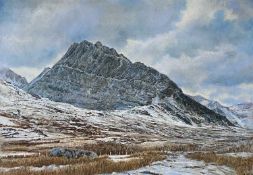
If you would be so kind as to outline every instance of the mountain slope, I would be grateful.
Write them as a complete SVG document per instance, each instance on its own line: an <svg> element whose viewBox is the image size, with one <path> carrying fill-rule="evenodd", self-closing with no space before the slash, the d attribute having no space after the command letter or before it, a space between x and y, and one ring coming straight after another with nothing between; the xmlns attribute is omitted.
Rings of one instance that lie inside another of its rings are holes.
<svg viewBox="0 0 253 175"><path fill-rule="evenodd" d="M208 145L212 145L216 138L220 144L221 137L226 137L231 133L235 139L240 138L245 131L238 128L220 126L216 124L204 123L199 124L203 127L196 124L190 125L184 122L173 113L167 110L159 104L158 100L153 104L146 106L140 106L124 110L102 111L79 108L69 104L56 102L51 101L45 98L36 98L15 86L0 80L0 133L5 139L12 140L33 140L48 139L49 143L54 139L61 139L60 147L66 138L70 138L72 143L74 136L80 145L80 140L107 141L115 141L121 143L141 143L147 141L151 141L169 139L170 141L174 140L178 141L179 139L187 143L199 142L203 143L203 139L209 140ZM171 104L176 102L171 98Z"/></svg>
<svg viewBox="0 0 253 175"><path fill-rule="evenodd" d="M201 96L191 96L192 98L201 104L205 106L219 114L228 117L226 118L235 125L239 126L244 127L244 124L238 116L237 114L227 107L220 104L219 102L215 101L209 100Z"/></svg>
<svg viewBox="0 0 253 175"><path fill-rule="evenodd" d="M175 116L172 115L159 105L155 104L147 106L137 107L125 110L105 111L89 110L87 109L77 108L69 104L55 102L42 98L36 98L15 86L0 80L0 132L5 138L14 139L30 139L64 137L69 137L69 135L88 136L95 134L101 137L106 137L113 134L111 131L121 132L120 136L123 140L126 137L121 137L122 134L133 133L145 134L155 136L164 136L168 137L174 135L180 135L181 131L179 131L178 127L195 128L188 125Z"/></svg>
<svg viewBox="0 0 253 175"><path fill-rule="evenodd" d="M30 87L32 85L41 78L49 71L50 71L51 68L47 67L37 76L37 77L30 82Z"/></svg>
<svg viewBox="0 0 253 175"><path fill-rule="evenodd" d="M0 68L0 80L2 80L10 83L20 88L23 88L28 85L28 84L27 80L23 77L17 74L10 69L6 68Z"/></svg>
<svg viewBox="0 0 253 175"><path fill-rule="evenodd" d="M104 110L125 109L137 106L151 105L155 99L159 99L159 105L179 118L183 121L189 124L198 123L215 123L223 125L233 125L223 116L218 114L198 103L189 97L183 94L182 90L172 81L165 75L160 73L154 69L146 66L140 62L133 63L121 54L118 54L114 49L104 46L99 42L93 44L87 41L79 43L73 43L61 60L57 63L49 70L30 84L27 88L28 92L60 102L64 102L72 104L76 106L91 109Z"/></svg>
<svg viewBox="0 0 253 175"><path fill-rule="evenodd" d="M253 103L242 103L244 104L240 104L229 107L230 111L231 110L238 115L244 124L247 128L253 129Z"/></svg>

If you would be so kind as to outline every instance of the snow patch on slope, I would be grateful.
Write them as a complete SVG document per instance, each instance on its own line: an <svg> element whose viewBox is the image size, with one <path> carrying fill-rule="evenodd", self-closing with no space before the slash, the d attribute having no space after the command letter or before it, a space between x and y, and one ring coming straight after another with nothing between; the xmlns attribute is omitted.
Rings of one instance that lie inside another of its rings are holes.
<svg viewBox="0 0 253 175"><path fill-rule="evenodd" d="M27 80L23 77L17 74L11 70L7 68L0 68L0 80L8 82L20 88L24 88L28 84Z"/></svg>
<svg viewBox="0 0 253 175"><path fill-rule="evenodd" d="M233 106L232 106L228 108L234 112L234 113L238 115L246 127L250 129L253 129L253 103L243 103L245 104L240 104Z"/></svg>
<svg viewBox="0 0 253 175"><path fill-rule="evenodd" d="M245 123L238 117L236 113L235 113L227 107L220 104L219 102L215 101L209 100L201 96L191 96L194 100L198 102L204 106L205 106L219 114L226 116L229 121L236 125L238 125L242 127L245 127Z"/></svg>
<svg viewBox="0 0 253 175"><path fill-rule="evenodd" d="M9 118L5 117L0 115L0 125L9 126L15 126L15 125L12 121L11 122Z"/></svg>

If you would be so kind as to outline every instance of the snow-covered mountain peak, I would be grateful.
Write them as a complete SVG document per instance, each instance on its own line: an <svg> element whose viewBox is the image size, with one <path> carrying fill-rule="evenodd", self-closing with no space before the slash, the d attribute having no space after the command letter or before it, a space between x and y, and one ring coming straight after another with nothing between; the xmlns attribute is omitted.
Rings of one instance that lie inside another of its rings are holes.
<svg viewBox="0 0 253 175"><path fill-rule="evenodd" d="M23 88L28 85L28 84L27 80L23 77L17 74L10 69L8 68L0 68L0 80L2 80L10 83L20 88Z"/></svg>
<svg viewBox="0 0 253 175"><path fill-rule="evenodd" d="M99 42L94 44L87 41L72 44L64 56L50 69L45 70L26 87L27 91L32 94L48 98L54 101L60 102L69 103L75 106L88 109L101 110L130 109L134 107L151 105L157 97L160 104L166 109L175 113L177 111L181 118L189 123L196 123L196 121L187 120L188 114L194 118L200 118L209 123L217 123L227 125L232 125L225 117L214 112L196 102L184 94L182 91L170 78L154 69L139 62L133 63L121 54L118 54L116 50L103 45ZM171 105L175 106L176 103L176 108L171 108Z"/></svg>
<svg viewBox="0 0 253 175"><path fill-rule="evenodd" d="M191 128L199 126L203 126L212 125L203 118L184 113L179 107L176 101L172 99L169 106L163 106L159 104L154 104L146 106L136 107L130 109L107 111L101 111L78 108L72 105L64 103L54 102L44 98L36 98L13 85L4 81L0 81L0 126L1 124L0 131L5 137L14 139L17 138L42 138L46 137L50 138L52 135L59 134L63 128L71 128L65 131L68 134L74 132L74 134L84 134L83 131L89 125L89 132L93 129L105 132L112 130L117 130L121 132L127 132L148 133L161 136L173 134L170 127L186 127ZM81 122L82 126L78 126Z"/></svg>
<svg viewBox="0 0 253 175"><path fill-rule="evenodd" d="M253 129L253 104L251 103L239 104L234 106L228 107L221 104L219 102L210 100L199 95L197 96L191 96L193 99L197 101L203 105L216 112L227 117L231 122L242 127L251 128Z"/></svg>
<svg viewBox="0 0 253 175"><path fill-rule="evenodd" d="M251 102L247 103L242 103L237 105L231 106L228 108L232 111L239 116L245 125L246 126L249 128L253 129L253 103Z"/></svg>

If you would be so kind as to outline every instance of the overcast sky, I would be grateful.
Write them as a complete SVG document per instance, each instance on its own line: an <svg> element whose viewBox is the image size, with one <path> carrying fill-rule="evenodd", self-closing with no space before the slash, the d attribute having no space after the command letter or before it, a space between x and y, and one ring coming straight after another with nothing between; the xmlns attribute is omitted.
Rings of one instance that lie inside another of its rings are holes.
<svg viewBox="0 0 253 175"><path fill-rule="evenodd" d="M64 54L71 43L86 40L94 42L99 40L105 45L113 47L133 61L140 61L166 74L182 88L186 93L195 95L200 94L208 98L217 100L227 105L253 101L253 0L247 0L79 0L0 0L0 66L9 67L30 80L40 73L44 67L53 65Z"/></svg>

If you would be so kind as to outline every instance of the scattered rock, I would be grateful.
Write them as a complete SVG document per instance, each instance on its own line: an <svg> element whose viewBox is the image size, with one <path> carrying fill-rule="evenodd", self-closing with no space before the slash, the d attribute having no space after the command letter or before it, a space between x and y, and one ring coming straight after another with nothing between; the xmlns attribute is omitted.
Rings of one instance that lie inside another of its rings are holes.
<svg viewBox="0 0 253 175"><path fill-rule="evenodd" d="M84 150L73 149L59 148L53 148L49 153L50 156L55 157L65 157L69 159L71 158L75 158L86 157L92 159L94 159L98 157L98 156L95 152Z"/></svg>

